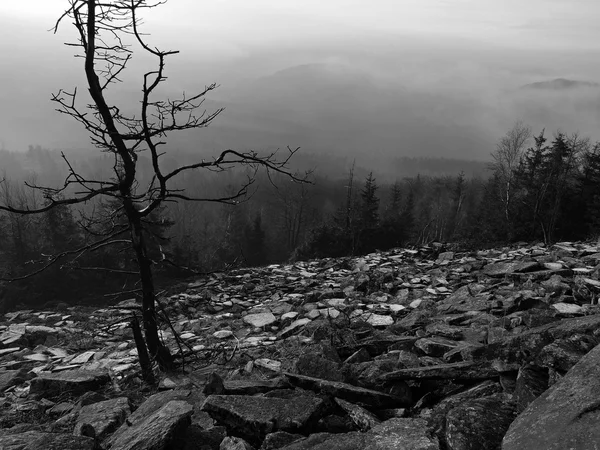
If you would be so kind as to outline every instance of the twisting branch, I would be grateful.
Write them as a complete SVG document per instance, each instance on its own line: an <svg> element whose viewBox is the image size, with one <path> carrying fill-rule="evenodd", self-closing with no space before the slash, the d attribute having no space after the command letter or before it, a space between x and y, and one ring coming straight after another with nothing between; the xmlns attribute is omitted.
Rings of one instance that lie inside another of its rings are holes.
<svg viewBox="0 0 600 450"><path fill-rule="evenodd" d="M160 84L166 81L166 60L177 54L178 50L162 50L148 43L146 35L141 32L141 12L164 5L164 0L69 0L69 6L58 19L53 29L55 33L66 18L71 20L77 32L77 40L66 44L78 50L76 57L81 58L91 102L81 106L77 88L67 91L62 89L50 97L60 113L69 116L82 125L88 133L92 144L101 151L112 155L114 174L108 179L89 179L78 173L63 154L68 171L62 187L53 188L30 183L29 187L42 193L46 203L40 207L0 203L0 211L18 214L35 214L47 212L57 207L96 202L94 206L110 202L113 212L79 221L82 228L99 239L78 249L52 256L36 273L43 271L66 256L74 256L66 267L88 270L96 269L94 264L77 264L84 253L97 250L113 244L128 246L134 255L140 287L130 292L140 293L144 335L150 355L163 368L171 368L172 356L159 339L156 310L157 296L154 285L152 261L147 240L153 237L151 214L159 212L164 202L193 201L237 204L248 194L260 168L266 170L270 182L272 173L285 175L295 182L304 183L307 179L288 171L288 164L299 149L287 148L288 152L281 159L278 151L262 155L255 151L242 152L230 149L222 151L216 158L189 164L164 172L161 163L167 137L171 132L205 128L222 112L222 107L210 112L202 108L208 94L218 87L215 83L208 84L193 95L183 94L177 99L156 99ZM204 171L223 172L239 165L251 168L251 173L233 194L211 197L181 190L174 184L179 175L192 172L197 177ZM141 97L137 114L126 113L124 105L113 104L105 94L111 86L119 82L133 56L135 48L155 58L155 68L140 75ZM149 155L152 171L150 182L145 188L141 188L138 170L139 153ZM123 267L104 270L127 275L133 272ZM96 231L100 222L108 226L101 232ZM121 239L124 232L130 233L128 239ZM160 249L162 260L168 259Z"/></svg>
<svg viewBox="0 0 600 450"><path fill-rule="evenodd" d="M25 275L11 278L0 278L0 281L5 281L12 282L26 279L36 275L46 270L64 258L70 255L77 255L71 263L80 257L85 253L89 251L94 251L107 246L122 243L131 243L127 240L114 240L115 237L123 233L123 231L118 232L110 235L105 238L93 243L84 246L77 249L64 251L57 254L48 256L46 263L36 270Z"/></svg>

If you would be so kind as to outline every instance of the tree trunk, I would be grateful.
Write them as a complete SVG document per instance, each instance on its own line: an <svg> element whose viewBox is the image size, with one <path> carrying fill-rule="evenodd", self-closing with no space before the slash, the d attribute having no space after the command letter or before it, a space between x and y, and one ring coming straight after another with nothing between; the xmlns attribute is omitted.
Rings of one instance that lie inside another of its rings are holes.
<svg viewBox="0 0 600 450"><path fill-rule="evenodd" d="M146 345L143 338L139 323L138 317L135 315L130 324L132 329L137 350L140 364L142 371L142 377L145 382L150 385L156 384L156 380L153 373L150 359Z"/></svg>
<svg viewBox="0 0 600 450"><path fill-rule="evenodd" d="M136 256L139 268L142 291L142 319L146 343L151 357L155 359L161 370L169 370L173 368L173 358L169 351L160 341L158 334L158 326L156 318L155 299L155 292L151 261L147 254L147 248L142 229L141 219L137 214L133 213L128 216L130 222L132 243Z"/></svg>

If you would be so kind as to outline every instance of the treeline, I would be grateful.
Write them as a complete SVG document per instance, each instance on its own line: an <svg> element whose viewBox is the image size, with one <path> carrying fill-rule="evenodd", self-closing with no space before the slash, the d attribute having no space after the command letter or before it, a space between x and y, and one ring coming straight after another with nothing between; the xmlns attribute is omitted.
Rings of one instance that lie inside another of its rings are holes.
<svg viewBox="0 0 600 450"><path fill-rule="evenodd" d="M549 140L544 130L534 137L528 126L518 123L499 141L489 166L490 176L486 178L476 177L466 178L463 171L453 177L411 177L380 188L370 173L358 188L351 170L347 184L348 195L331 218L313 228L308 238L295 252L297 257L337 256L354 253L364 253L406 244L421 245L434 241L458 243L464 247L480 247L518 241L539 241L547 243L563 240L583 240L600 236L600 143L592 144L589 139L558 132Z"/></svg>
<svg viewBox="0 0 600 450"><path fill-rule="evenodd" d="M536 241L579 240L597 236L600 222L600 146L578 136L558 133L549 139L543 131L534 137L528 127L518 124L499 141L486 175L472 176L472 166L457 167L454 175L430 175L416 174L390 182L365 168L352 165L338 168L338 173L325 173L317 167L307 184L291 183L288 179L259 174L249 193L237 206L217 201L171 203L147 221L146 230L159 283L169 284L176 277L240 266L250 266L318 257L358 254L399 246L428 244L433 241L456 242L464 246L479 247L514 241ZM137 290L134 259L122 231L126 224L115 202L86 204L83 209L55 208L42 215L0 215L0 268L3 279L25 279L5 285L0 294L4 309L20 305L42 305L48 302L104 302L133 296ZM58 153L31 147L23 165L23 155L4 154L0 155L29 185L55 185L68 173ZM196 197L215 199L230 197L250 176L243 170L218 173L197 171L181 179L177 187ZM33 191L21 182L7 180L0 185L3 202L23 208L44 204L43 191ZM104 156L91 160L69 161L81 175L98 178L99 173L110 170L112 161ZM140 183L150 182L144 179L142 163Z"/></svg>

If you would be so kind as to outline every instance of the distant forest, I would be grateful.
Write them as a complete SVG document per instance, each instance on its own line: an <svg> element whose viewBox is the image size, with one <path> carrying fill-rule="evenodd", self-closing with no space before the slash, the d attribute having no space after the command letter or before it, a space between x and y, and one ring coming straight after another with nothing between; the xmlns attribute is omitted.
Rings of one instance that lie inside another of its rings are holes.
<svg viewBox="0 0 600 450"><path fill-rule="evenodd" d="M387 163L385 170L375 170L325 154L298 154L291 164L299 171L312 170L307 184L293 183L288 178L259 174L248 195L238 206L206 202L169 203L146 223L152 237L152 257L160 281L165 287L176 278L238 266L253 266L319 257L357 255L399 246L424 245L437 241L457 243L465 249L518 241L579 240L598 237L600 227L600 145L581 137L557 132L550 138L543 130L534 136L523 124L517 124L499 142L488 163L437 158L397 158ZM131 295L136 287L135 263L127 245L110 252L99 246L89 253L77 251L124 219L110 203L88 203L82 209L60 206L40 215L0 214L0 270L3 279L18 279L32 273L37 275L2 285L0 303L2 309L58 303L105 303ZM100 179L111 173L113 161L108 155L80 152L63 157L60 151L31 146L27 152L0 151L0 166L4 179L0 186L3 203L22 208L41 206L45 201L39 190L31 190L28 186L61 186L68 171L67 161L84 177ZM177 187L199 197L228 194L249 175L240 169L217 173L196 171L181 178ZM166 168L197 159L197 155L172 152L162 161ZM148 176L140 164L140 183Z"/></svg>

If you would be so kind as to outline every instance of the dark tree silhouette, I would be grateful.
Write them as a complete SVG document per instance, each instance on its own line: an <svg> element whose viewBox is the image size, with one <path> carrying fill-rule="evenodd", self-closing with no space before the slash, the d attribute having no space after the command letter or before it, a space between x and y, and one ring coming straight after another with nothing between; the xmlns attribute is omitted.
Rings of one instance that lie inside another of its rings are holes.
<svg viewBox="0 0 600 450"><path fill-rule="evenodd" d="M157 0L70 0L70 6L58 19L54 31L67 19L72 20L78 34L77 42L66 44L77 48L82 59L91 103L81 107L77 89L70 91L61 90L52 97L58 111L78 121L89 132L93 145L113 158L113 175L106 179L89 179L80 174L63 154L63 158L69 169L63 187L55 188L30 183L29 187L42 191L45 205L35 208L6 203L0 206L1 210L23 215L43 213L59 207L104 199L114 201L126 221L117 221L111 229L83 247L51 257L36 273L54 264L66 255L127 243L133 251L140 282L144 336L151 357L164 369L172 367L172 355L159 339L155 307L156 297L152 260L149 254L149 237L148 220L164 203L180 200L237 204L247 193L259 168L286 174L299 183L304 181L287 170L287 163L297 150L289 149L281 160L275 152L262 155L254 151L225 150L213 159L184 165L168 171L163 170L161 159L166 153L166 137L172 132L204 128L218 116L222 109L211 112L202 109L203 99L218 86L212 83L193 95L183 95L178 99L156 99L157 89L166 79L165 60L179 52L173 50L163 51L147 42L147 35L140 32L140 14L145 10L157 7L166 2ZM173 186L173 181L184 173L203 169L220 172L243 164L251 169L246 180L232 193L214 197L193 196ZM110 86L118 82L133 54L133 45L155 59L156 67L141 76L141 96L137 113L125 113L134 105L113 103L106 94ZM142 153L151 161L151 175L147 181L139 174L138 159Z"/></svg>

